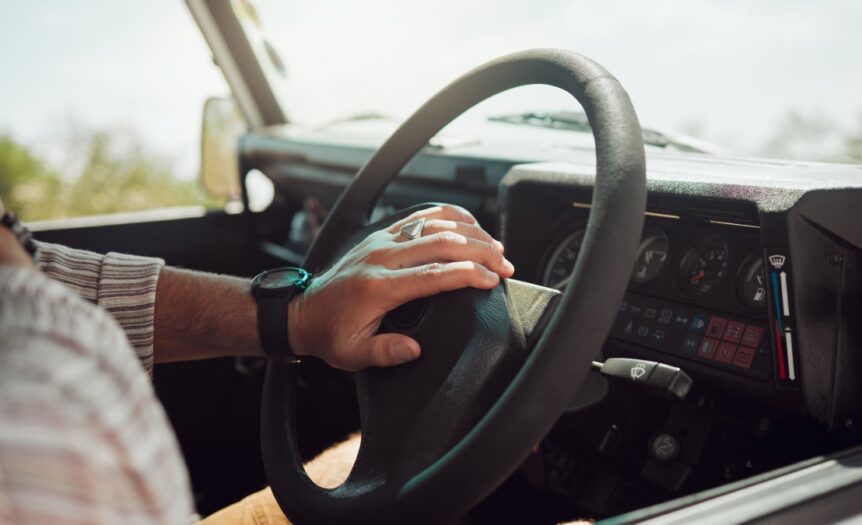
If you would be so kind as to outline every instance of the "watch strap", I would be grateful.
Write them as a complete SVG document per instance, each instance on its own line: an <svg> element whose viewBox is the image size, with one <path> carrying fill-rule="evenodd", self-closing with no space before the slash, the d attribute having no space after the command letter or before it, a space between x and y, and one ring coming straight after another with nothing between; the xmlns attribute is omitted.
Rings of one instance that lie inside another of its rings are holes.
<svg viewBox="0 0 862 525"><path fill-rule="evenodd" d="M292 297L262 297L257 299L258 309L258 330L264 352L269 358L297 364L299 361L290 348L288 337L287 307Z"/></svg>

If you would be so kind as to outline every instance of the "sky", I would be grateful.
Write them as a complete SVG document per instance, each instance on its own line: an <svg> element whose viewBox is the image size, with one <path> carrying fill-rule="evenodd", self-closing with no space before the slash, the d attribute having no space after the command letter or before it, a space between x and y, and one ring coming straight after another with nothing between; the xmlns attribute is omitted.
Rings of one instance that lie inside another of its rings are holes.
<svg viewBox="0 0 862 525"><path fill-rule="evenodd" d="M862 2L851 0L760 0L756 2L739 0L437 0L433 3L408 0L257 0L265 31L287 64L289 113L294 122L313 124L369 111L404 117L445 84L480 63L512 51L536 47L563 47L590 56L615 74L628 91L644 125L669 132L691 132L742 153L753 153L774 134L782 118L793 110L834 120L840 127L851 129L862 117ZM190 177L196 175L203 100L229 91L183 1L179 0L114 1L108 0L42 0L26 2L2 1L4 17L0 18L0 81L4 102L0 107L0 134L7 133L48 156L73 128L130 128L156 151L175 160L178 173ZM557 110L575 107L566 95L547 88L521 88L484 105L485 113L530 110Z"/></svg>

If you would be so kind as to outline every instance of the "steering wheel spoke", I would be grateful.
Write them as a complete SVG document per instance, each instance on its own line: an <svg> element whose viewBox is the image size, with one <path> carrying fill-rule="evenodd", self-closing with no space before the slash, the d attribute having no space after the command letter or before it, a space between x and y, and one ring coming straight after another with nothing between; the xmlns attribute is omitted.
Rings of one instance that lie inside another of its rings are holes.
<svg viewBox="0 0 862 525"><path fill-rule="evenodd" d="M471 429L507 386L526 358L526 341L518 314L511 303L504 285L491 290L466 289L446 293L430 298L422 316L414 326L400 331L416 339L424 350L419 361L394 368L368 369L356 374L364 436L382 436L388 432L388 437L362 440L362 461L377 461L391 466L394 479L405 479L413 476L438 459ZM393 423L399 430L392 435Z"/></svg>

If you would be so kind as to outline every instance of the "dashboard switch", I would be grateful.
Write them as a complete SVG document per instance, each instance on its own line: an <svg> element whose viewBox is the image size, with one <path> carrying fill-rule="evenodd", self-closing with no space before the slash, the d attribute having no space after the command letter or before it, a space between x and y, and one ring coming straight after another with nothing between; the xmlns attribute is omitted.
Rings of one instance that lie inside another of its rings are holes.
<svg viewBox="0 0 862 525"><path fill-rule="evenodd" d="M742 344L753 348L757 348L760 343L764 330L763 328L758 326L752 325L747 325L742 337L741 342Z"/></svg>
<svg viewBox="0 0 862 525"><path fill-rule="evenodd" d="M721 342L715 354L715 360L719 362L726 363L731 363L737 350L737 345L729 342Z"/></svg>
<svg viewBox="0 0 862 525"><path fill-rule="evenodd" d="M724 318L716 316L711 316L709 323L706 330L706 335L713 338L720 339L725 330L728 320Z"/></svg>
<svg viewBox="0 0 862 525"><path fill-rule="evenodd" d="M701 342L700 346L698 350L698 356L709 359L713 359L720 343L719 340L707 337L705 337Z"/></svg>
<svg viewBox="0 0 862 525"><path fill-rule="evenodd" d="M680 447L679 441L672 435L667 433L662 433L655 436L650 440L649 449L651 456L658 461L671 461L678 455Z"/></svg>
<svg viewBox="0 0 862 525"><path fill-rule="evenodd" d="M754 320L734 316L728 313L698 309L652 297L629 292L624 299L625 311L618 314L610 336L624 345L634 345L647 352L643 357L649 359L659 359L658 355L651 352L660 352L674 358L674 364L680 364L675 360L681 358L700 364L719 368L726 373L766 380L772 373L772 347L764 343L769 333L762 324ZM749 356L747 351L743 353L738 362L734 364L739 349L744 347L755 350L753 356ZM783 337L781 343L786 344Z"/></svg>
<svg viewBox="0 0 862 525"><path fill-rule="evenodd" d="M732 362L733 365L742 368L746 369L750 368L755 355L755 350L753 349L742 346L740 346Z"/></svg>
<svg viewBox="0 0 862 525"><path fill-rule="evenodd" d="M689 329L694 332L703 333L708 321L708 316L703 314L697 314L693 316Z"/></svg>
<svg viewBox="0 0 862 525"><path fill-rule="evenodd" d="M735 321L729 321L724 331L722 339L734 343L738 343L741 341L746 324Z"/></svg>
<svg viewBox="0 0 862 525"><path fill-rule="evenodd" d="M692 354L696 353L699 347L701 340L701 336L697 334L691 333L686 333L683 341L682 350L683 352Z"/></svg>
<svg viewBox="0 0 862 525"><path fill-rule="evenodd" d="M642 386L649 390L664 396L679 399L685 399L692 385L692 379L684 371L679 368L657 362L630 358L611 358L602 363L593 361L593 369L600 371L604 375Z"/></svg>

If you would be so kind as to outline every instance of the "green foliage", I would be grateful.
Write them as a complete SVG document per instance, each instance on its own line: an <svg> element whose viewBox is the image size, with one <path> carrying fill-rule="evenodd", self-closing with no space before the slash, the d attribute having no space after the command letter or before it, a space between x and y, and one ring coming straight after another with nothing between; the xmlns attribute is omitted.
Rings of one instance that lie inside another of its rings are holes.
<svg viewBox="0 0 862 525"><path fill-rule="evenodd" d="M134 211L173 206L202 205L213 206L218 204L206 196L196 181L184 181L176 178L169 161L147 150L133 134L116 131L97 130L75 133L65 146L65 155L70 161L64 165L65 173L60 174L50 168L30 150L7 137L0 137L0 195L7 208L15 211L25 220L29 221Z"/></svg>
<svg viewBox="0 0 862 525"><path fill-rule="evenodd" d="M60 193L61 184L57 174L52 171L26 147L16 143L10 137L0 137L0 195L5 207L21 215L43 215L40 211L55 206L57 197Z"/></svg>

